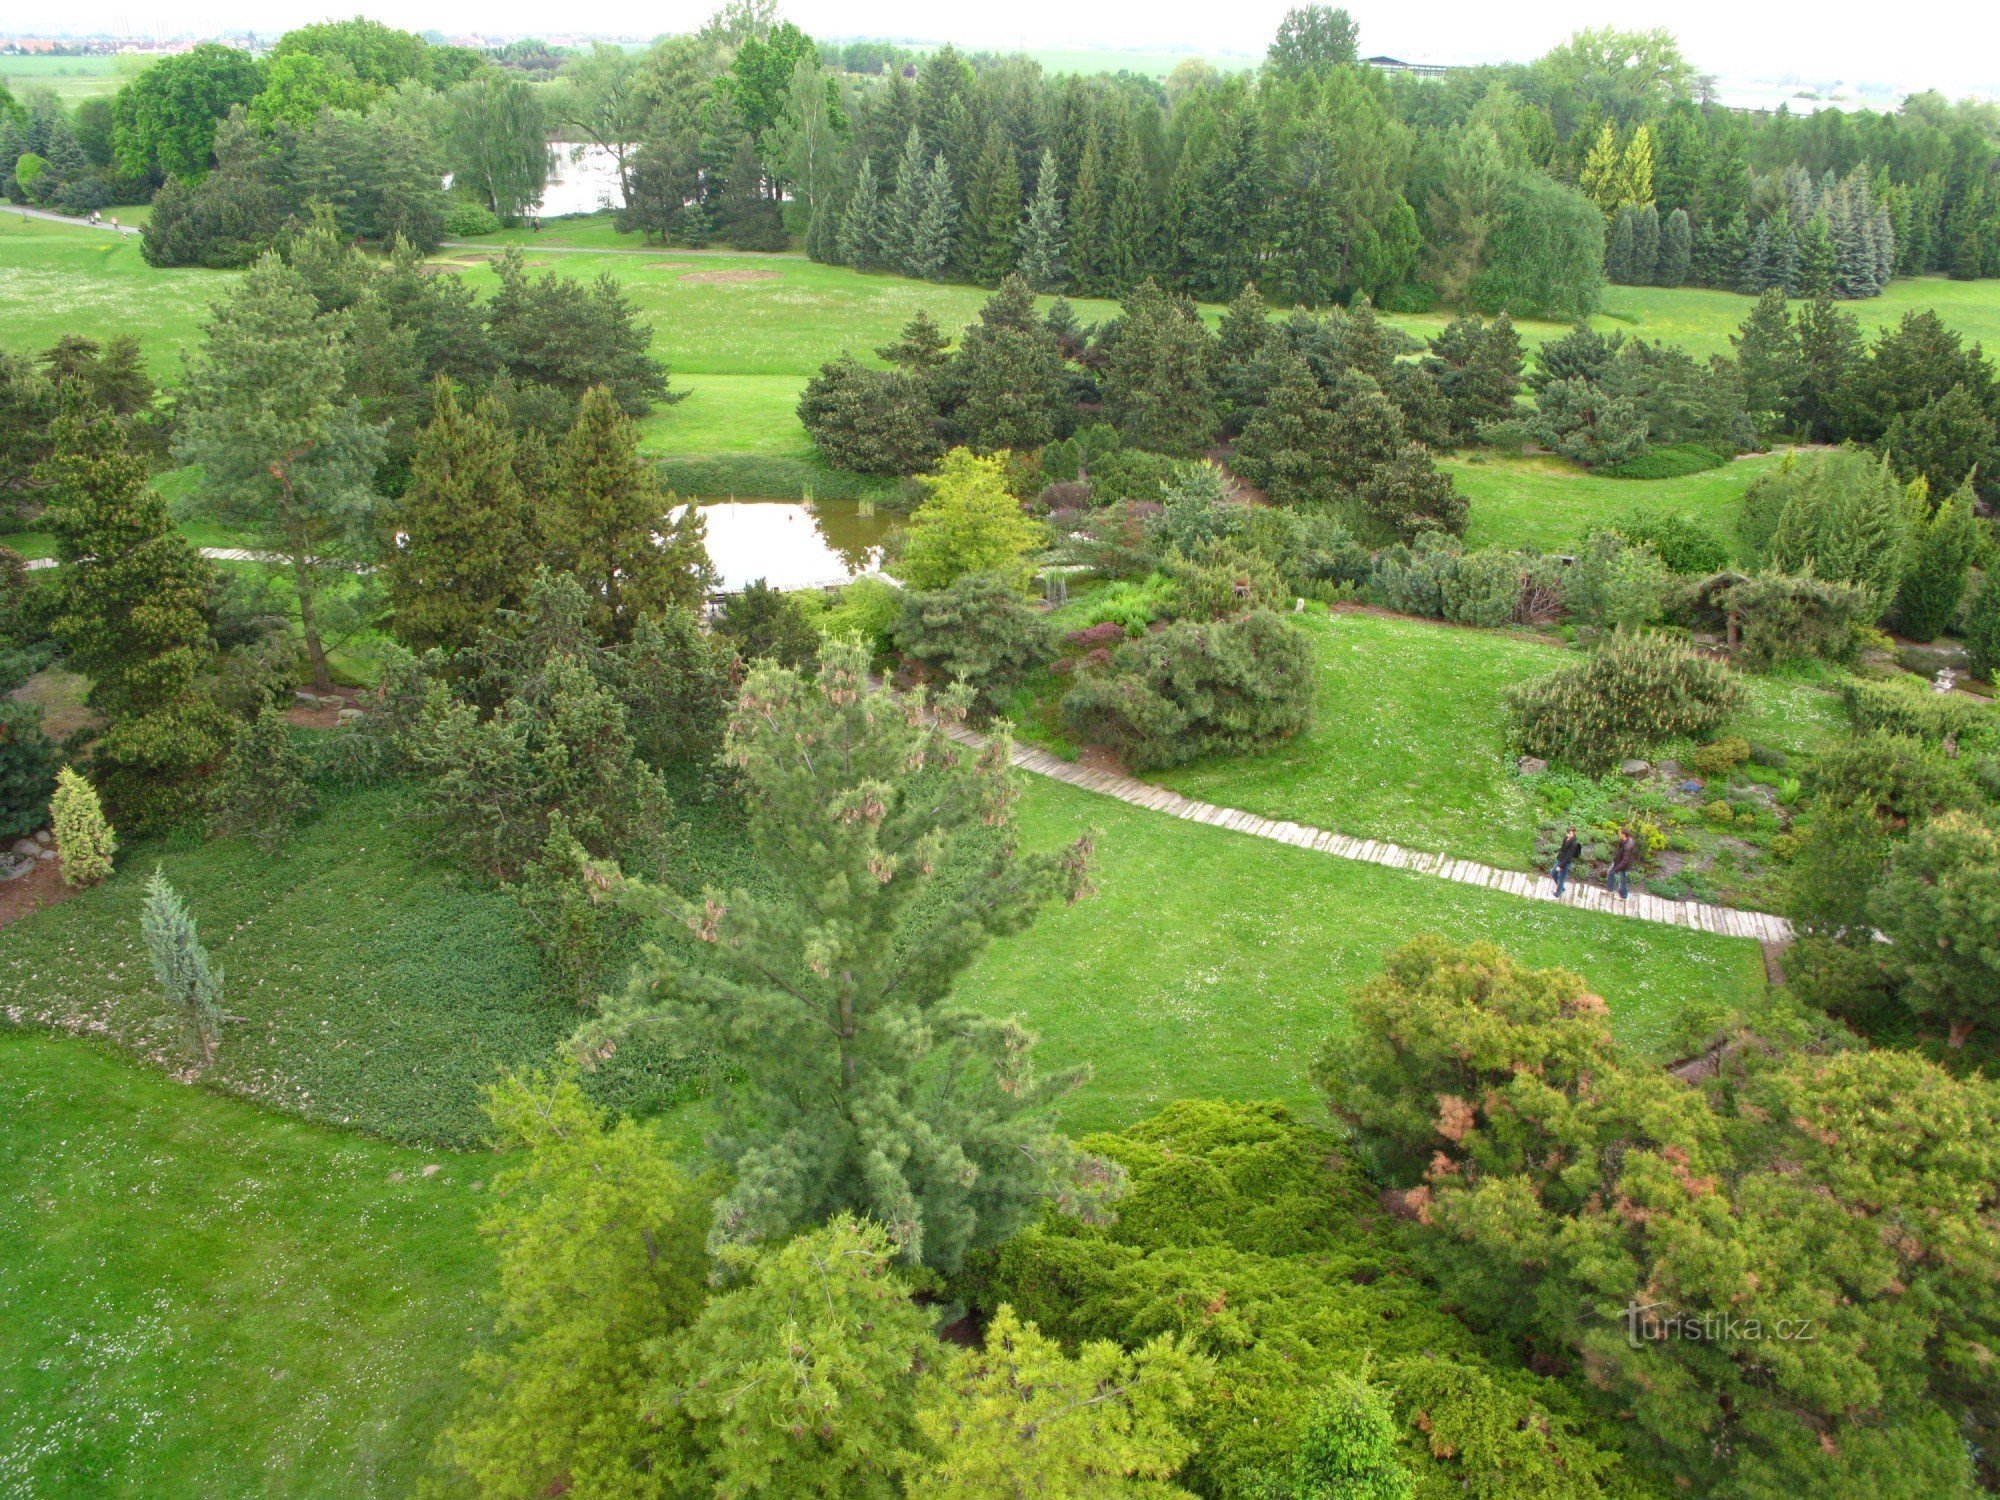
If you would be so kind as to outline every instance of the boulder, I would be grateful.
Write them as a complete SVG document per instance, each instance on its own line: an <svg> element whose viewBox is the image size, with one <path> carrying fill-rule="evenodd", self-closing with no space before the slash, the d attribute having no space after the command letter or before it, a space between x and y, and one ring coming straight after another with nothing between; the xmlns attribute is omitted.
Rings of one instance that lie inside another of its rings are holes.
<svg viewBox="0 0 2000 1500"><path fill-rule="evenodd" d="M11 847L11 853L18 857L33 858L39 854L41 846L33 839L24 837L16 840Z"/></svg>
<svg viewBox="0 0 2000 1500"><path fill-rule="evenodd" d="M33 836L36 842L46 848L53 846L53 836L51 830L44 828L36 832Z"/></svg>
<svg viewBox="0 0 2000 1500"><path fill-rule="evenodd" d="M1543 758L1525 755L1519 758L1517 767L1518 773L1523 776L1529 776L1542 774L1548 770L1548 762Z"/></svg>
<svg viewBox="0 0 2000 1500"><path fill-rule="evenodd" d="M1655 769L1664 777L1671 778L1678 776L1682 768L1678 760L1666 759L1658 763Z"/></svg>
<svg viewBox="0 0 2000 1500"><path fill-rule="evenodd" d="M363 711L357 708L345 707L338 711L337 717L340 723L351 723L364 717Z"/></svg>
<svg viewBox="0 0 2000 1500"><path fill-rule="evenodd" d="M51 847L41 849L37 857L43 861L52 861L58 859L58 851Z"/></svg>
<svg viewBox="0 0 2000 1500"><path fill-rule="evenodd" d="M0 855L0 882L11 881L25 875L34 868L34 860L16 858L11 855Z"/></svg>
<svg viewBox="0 0 2000 1500"><path fill-rule="evenodd" d="M1645 776L1650 769L1649 763L1643 759L1631 758L1622 762L1620 769L1625 776L1635 778Z"/></svg>

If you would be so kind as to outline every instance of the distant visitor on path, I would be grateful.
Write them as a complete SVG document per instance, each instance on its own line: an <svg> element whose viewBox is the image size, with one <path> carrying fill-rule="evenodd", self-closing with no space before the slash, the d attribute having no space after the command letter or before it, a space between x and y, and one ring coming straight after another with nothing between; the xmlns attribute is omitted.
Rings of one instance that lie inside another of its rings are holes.
<svg viewBox="0 0 2000 1500"><path fill-rule="evenodd" d="M1629 899L1629 872L1637 862L1638 856L1636 840L1629 828L1621 828L1619 839L1615 847L1606 878L1607 891L1615 892L1621 900Z"/></svg>
<svg viewBox="0 0 2000 1500"><path fill-rule="evenodd" d="M1564 839L1556 855L1555 861L1550 873L1558 898L1563 895L1572 864L1580 856L1582 848L1576 828L1572 826L1566 830Z"/></svg>

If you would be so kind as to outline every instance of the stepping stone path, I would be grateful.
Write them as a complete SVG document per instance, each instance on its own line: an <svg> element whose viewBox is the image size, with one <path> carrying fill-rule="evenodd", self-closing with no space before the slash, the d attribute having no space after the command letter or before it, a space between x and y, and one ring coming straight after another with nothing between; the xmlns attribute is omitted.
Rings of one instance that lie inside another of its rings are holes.
<svg viewBox="0 0 2000 1500"><path fill-rule="evenodd" d="M1040 749L1015 743L1011 762L1020 769L1142 808L1341 858L1436 876L1461 883L1495 889L1514 896L1771 944L1788 944L1794 936L1790 922L1781 916L1687 901L1670 901L1640 891L1621 901L1598 886L1574 880L1559 899L1548 876L1503 870L1466 860L1408 849L1388 842L1363 839L1189 799L1169 789L1118 773L1090 770ZM942 726L954 741L976 748L986 744L984 737L959 727Z"/></svg>

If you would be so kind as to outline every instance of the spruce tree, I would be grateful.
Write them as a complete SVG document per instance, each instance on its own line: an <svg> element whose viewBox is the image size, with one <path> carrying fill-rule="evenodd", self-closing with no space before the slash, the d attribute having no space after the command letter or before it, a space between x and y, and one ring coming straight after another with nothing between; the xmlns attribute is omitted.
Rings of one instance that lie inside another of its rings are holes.
<svg viewBox="0 0 2000 1500"><path fill-rule="evenodd" d="M956 233L957 211L954 189L946 158L940 151L934 158L924 177L924 188L921 203L912 228L903 267L905 274L915 278L935 280L941 278L952 263Z"/></svg>
<svg viewBox="0 0 2000 1500"><path fill-rule="evenodd" d="M551 565L575 576L590 600L593 625L602 639L628 639L642 615L666 607L698 608L712 580L699 513L693 506L682 506L661 487L654 465L639 454L637 432L608 389L598 386L585 394L575 423L554 456L554 492L544 514L542 553Z"/></svg>
<svg viewBox="0 0 2000 1500"><path fill-rule="evenodd" d="M1114 337L1108 340L1102 376L1104 410L1129 447L1187 457L1201 454L1215 434L1216 410L1210 373L1215 361L1215 344L1192 303L1167 297L1150 278L1126 299Z"/></svg>
<svg viewBox="0 0 2000 1500"><path fill-rule="evenodd" d="M1020 273L1034 291L1049 293L1063 291L1067 274L1064 256L1066 244L1062 206L1058 194L1058 174L1054 152L1046 147L1039 160L1034 194L1021 221L1017 239L1017 261Z"/></svg>
<svg viewBox="0 0 2000 1500"><path fill-rule="evenodd" d="M886 261L884 212L872 164L863 153L855 184L841 219L836 248L840 262L859 270L876 269Z"/></svg>
<svg viewBox="0 0 2000 1500"><path fill-rule="evenodd" d="M1668 217L1662 230L1656 283L1664 287L1680 287L1688 282L1692 270L1693 250L1689 216L1684 208L1675 208Z"/></svg>
<svg viewBox="0 0 2000 1500"><path fill-rule="evenodd" d="M1101 255L1104 284L1118 291L1153 273L1160 260L1155 243L1156 217L1148 170L1136 132L1128 128L1119 133L1116 150L1110 159L1110 197Z"/></svg>
<svg viewBox="0 0 2000 1500"><path fill-rule="evenodd" d="M1019 209L1019 179L1012 148L997 120L990 122L966 180L965 213L958 240L959 267L965 276L978 284L995 285L1013 266L1013 232Z"/></svg>
<svg viewBox="0 0 2000 1500"><path fill-rule="evenodd" d="M1126 289L1106 266L1105 242L1109 209L1098 131L1093 127L1088 136L1064 217L1070 282L1079 294L1090 296L1118 295Z"/></svg>
<svg viewBox="0 0 2000 1500"><path fill-rule="evenodd" d="M1770 278L1767 284L1781 286L1790 297L1798 295L1800 268L1800 248L1796 223L1789 212L1781 208L1772 220L1766 221L1773 227L1770 242Z"/></svg>
<svg viewBox="0 0 2000 1500"><path fill-rule="evenodd" d="M1103 1165L1080 1157L1051 1128L1049 1106L1069 1080L1039 1078L1029 1065L1033 1038L1018 1025L954 1001L954 983L993 937L1024 930L1047 903L1084 894L1090 840L1053 854L1022 855L1009 833L1014 792L1005 738L976 755L951 743L926 709L953 723L963 716L963 694L936 702L869 687L867 647L829 640L813 677L768 662L751 669L730 726L726 758L744 782L750 841L769 877L756 891L708 889L698 901L635 885L631 898L695 938L656 947L592 1036L614 1036L635 1025L666 1027L733 1063L721 1081L714 1147L730 1173L710 1234L713 1247L777 1238L847 1210L883 1224L904 1259L950 1270L971 1250L1003 1240L1051 1199L1089 1198L1108 1182ZM981 854L961 860L953 853L976 833Z"/></svg>
<svg viewBox="0 0 2000 1500"><path fill-rule="evenodd" d="M1215 383L1219 416L1225 437L1237 435L1264 398L1267 377L1266 356L1274 341L1268 308L1254 284L1247 284L1224 311L1217 330Z"/></svg>
<svg viewBox="0 0 2000 1500"><path fill-rule="evenodd" d="M906 274L919 224L923 214L929 178L928 162L919 129L912 123L898 157L895 180L885 203L880 237L884 263Z"/></svg>
<svg viewBox="0 0 2000 1500"><path fill-rule="evenodd" d="M471 644L499 610L519 607L534 567L533 519L514 467L514 438L504 408L488 396L469 411L460 405L449 381L440 376L433 388L433 418L418 436L408 486L392 513L396 539L382 564L396 637L419 652L435 646L450 652Z"/></svg>
<svg viewBox="0 0 2000 1500"><path fill-rule="evenodd" d="M1851 436L1856 414L1857 394L1865 359L1862 336L1856 318L1824 297L1802 306L1795 315L1798 344L1798 378L1792 392L1791 425L1810 443L1839 443Z"/></svg>
<svg viewBox="0 0 2000 1500"><path fill-rule="evenodd" d="M53 607L48 633L63 644L67 665L91 679L86 701L105 721L93 748L94 772L121 821L137 833L171 826L197 811L200 780L227 743L228 721L199 685L214 656L207 617L214 570L178 533L163 498L147 484L147 463L129 449L122 427L109 411L71 399L51 427L49 456L34 471L48 498L43 522L55 538L59 566L49 590Z"/></svg>
<svg viewBox="0 0 2000 1500"><path fill-rule="evenodd" d="M1786 300L1781 289L1766 289L1732 341L1743 388L1745 409L1760 432L1776 431L1787 419L1792 410L1801 376L1801 357L1797 336L1788 317Z"/></svg>
<svg viewBox="0 0 2000 1500"><path fill-rule="evenodd" d="M1815 213L1798 237L1795 277L1787 282L1788 290L1795 295L1809 298L1834 293L1837 258L1835 244L1827 216L1823 213Z"/></svg>
<svg viewBox="0 0 2000 1500"><path fill-rule="evenodd" d="M1060 346L1054 331L1035 315L1034 296L1021 276L1009 275L982 307L978 321L966 329L950 368L949 380L960 401L953 418L964 439L980 449L1038 449L1061 434L1071 409Z"/></svg>
<svg viewBox="0 0 2000 1500"><path fill-rule="evenodd" d="M222 1016L223 977L199 939L195 921L158 866L147 883L141 917L141 928L156 979L169 1008L178 1015L189 1038L204 1064L214 1062Z"/></svg>

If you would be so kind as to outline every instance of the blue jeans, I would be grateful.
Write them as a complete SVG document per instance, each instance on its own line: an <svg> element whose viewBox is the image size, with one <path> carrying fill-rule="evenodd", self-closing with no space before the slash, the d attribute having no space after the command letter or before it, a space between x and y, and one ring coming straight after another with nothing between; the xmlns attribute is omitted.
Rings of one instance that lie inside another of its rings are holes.
<svg viewBox="0 0 2000 1500"><path fill-rule="evenodd" d="M1555 886L1555 892L1559 897L1563 893L1569 873L1569 866L1564 864L1558 864L1551 869L1550 874Z"/></svg>
<svg viewBox="0 0 2000 1500"><path fill-rule="evenodd" d="M1629 898L1629 871L1614 871L1607 874L1606 887L1608 892L1614 892L1622 898Z"/></svg>

